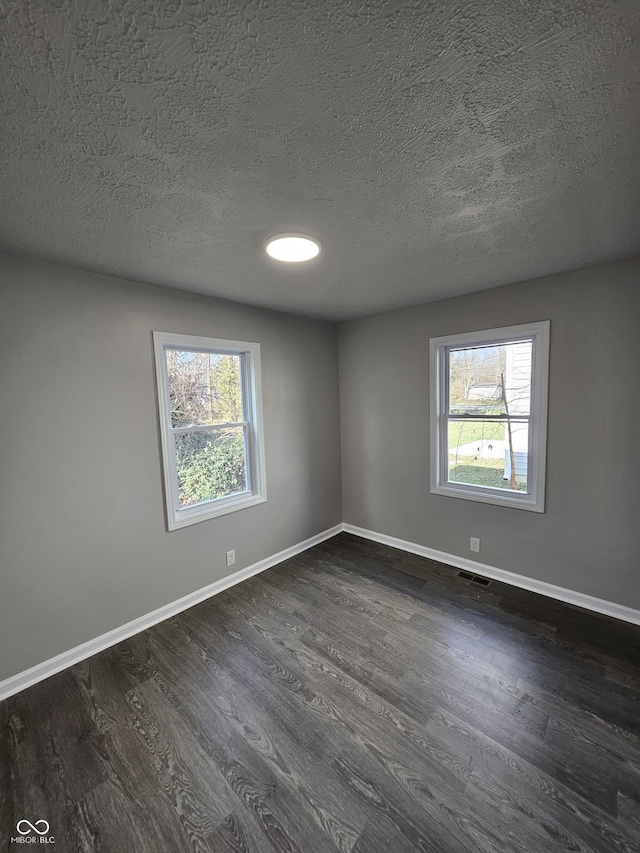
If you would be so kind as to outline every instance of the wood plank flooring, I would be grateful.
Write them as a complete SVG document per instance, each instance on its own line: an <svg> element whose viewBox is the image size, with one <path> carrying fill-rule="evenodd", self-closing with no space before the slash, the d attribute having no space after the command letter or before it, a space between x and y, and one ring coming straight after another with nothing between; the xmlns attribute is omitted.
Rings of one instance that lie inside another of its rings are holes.
<svg viewBox="0 0 640 853"><path fill-rule="evenodd" d="M528 853L563 851L639 853L640 849L640 629L494 582L486 589L461 579L451 567L342 534L0 704L0 850L16 850L17 821L48 820L57 851L250 853L414 853Z"/></svg>

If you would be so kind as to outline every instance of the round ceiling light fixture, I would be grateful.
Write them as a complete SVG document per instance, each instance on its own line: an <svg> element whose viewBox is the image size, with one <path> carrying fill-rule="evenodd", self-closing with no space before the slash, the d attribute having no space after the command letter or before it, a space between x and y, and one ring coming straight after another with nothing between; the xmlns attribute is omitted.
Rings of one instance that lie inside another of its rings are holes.
<svg viewBox="0 0 640 853"><path fill-rule="evenodd" d="M292 263L297 263L310 260L318 255L320 251L320 243L314 238L304 234L296 233L286 233L273 236L266 242L265 247L268 254L273 258L280 261Z"/></svg>

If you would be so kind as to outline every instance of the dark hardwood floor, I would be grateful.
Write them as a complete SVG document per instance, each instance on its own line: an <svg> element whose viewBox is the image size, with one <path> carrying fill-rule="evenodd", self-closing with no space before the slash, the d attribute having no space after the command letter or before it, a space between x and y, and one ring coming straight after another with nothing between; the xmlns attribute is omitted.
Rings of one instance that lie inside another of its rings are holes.
<svg viewBox="0 0 640 853"><path fill-rule="evenodd" d="M128 853L175 851L335 853L410 853L581 851L585 853L639 853L640 844L640 629L494 582L486 589L461 579L453 568L343 534L0 704L1 850L23 849L10 842L19 820L48 820L57 851Z"/></svg>

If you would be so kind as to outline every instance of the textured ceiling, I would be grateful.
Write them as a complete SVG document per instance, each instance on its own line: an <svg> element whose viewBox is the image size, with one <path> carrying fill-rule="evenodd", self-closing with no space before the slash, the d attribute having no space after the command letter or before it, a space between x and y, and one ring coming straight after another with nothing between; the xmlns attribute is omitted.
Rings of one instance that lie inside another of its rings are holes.
<svg viewBox="0 0 640 853"><path fill-rule="evenodd" d="M417 2L318 0L203 2L196 0L50 0L0 0L2 141L3 145L0 250L119 276L332 319L359 316L511 283L640 252L639 90L640 70L640 5L637 0L436 0ZM266 257L261 244L270 233L305 230L322 240L322 256L304 266L284 266Z"/></svg>

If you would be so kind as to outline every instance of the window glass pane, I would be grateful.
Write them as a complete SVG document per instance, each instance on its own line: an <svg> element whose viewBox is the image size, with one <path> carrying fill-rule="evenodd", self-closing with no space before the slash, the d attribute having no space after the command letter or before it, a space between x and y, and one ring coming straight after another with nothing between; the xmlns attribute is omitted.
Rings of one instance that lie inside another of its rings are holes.
<svg viewBox="0 0 640 853"><path fill-rule="evenodd" d="M473 485L522 491L527 491L528 423L519 422L471 421L459 421L451 420L448 424L448 481Z"/></svg>
<svg viewBox="0 0 640 853"><path fill-rule="evenodd" d="M526 415L530 414L531 390L532 340L519 342L453 349L449 350L449 413L454 414L495 414Z"/></svg>
<svg viewBox="0 0 640 853"><path fill-rule="evenodd" d="M211 430L202 430L174 435L176 446L177 470L180 508L245 491L247 487L245 438L243 427L234 427Z"/></svg>
<svg viewBox="0 0 640 853"><path fill-rule="evenodd" d="M242 359L240 355L186 351L169 349L165 351L168 376L172 427L243 422L242 375Z"/></svg>

